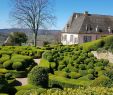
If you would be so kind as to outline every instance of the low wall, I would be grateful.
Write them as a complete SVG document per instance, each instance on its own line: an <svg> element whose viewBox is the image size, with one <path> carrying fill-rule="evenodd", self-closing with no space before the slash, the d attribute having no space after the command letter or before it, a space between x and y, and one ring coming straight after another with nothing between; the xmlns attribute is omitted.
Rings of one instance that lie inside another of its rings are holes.
<svg viewBox="0 0 113 95"><path fill-rule="evenodd" d="M111 52L105 51L107 52L102 52L92 51L92 52L97 59L108 59L110 63L113 63L113 54Z"/></svg>

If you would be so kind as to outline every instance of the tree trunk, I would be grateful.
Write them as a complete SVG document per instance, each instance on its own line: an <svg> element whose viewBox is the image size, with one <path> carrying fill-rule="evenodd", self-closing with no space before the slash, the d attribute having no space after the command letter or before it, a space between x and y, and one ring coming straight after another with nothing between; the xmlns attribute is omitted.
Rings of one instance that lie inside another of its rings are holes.
<svg viewBox="0 0 113 95"><path fill-rule="evenodd" d="M37 32L35 32L34 35L34 45L36 48L37 44Z"/></svg>

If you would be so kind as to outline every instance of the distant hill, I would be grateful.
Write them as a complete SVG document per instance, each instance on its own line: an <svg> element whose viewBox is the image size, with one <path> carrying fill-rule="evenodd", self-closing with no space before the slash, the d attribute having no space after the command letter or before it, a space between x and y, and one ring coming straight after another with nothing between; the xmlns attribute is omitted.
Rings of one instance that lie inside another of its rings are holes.
<svg viewBox="0 0 113 95"><path fill-rule="evenodd" d="M10 29L0 29L0 33L7 33L5 34L9 33L8 34L11 32L21 32L32 33L30 29L23 29L14 28ZM57 32L60 32L60 30L48 30L40 29L38 33L42 35L53 34Z"/></svg>
<svg viewBox="0 0 113 95"><path fill-rule="evenodd" d="M28 35L29 39L29 41L32 41L33 40L32 33L30 29L20 29L14 28L12 29L0 29L0 45L3 44L6 39L7 39L8 35L12 32L24 32ZM54 37L60 33L60 30L48 30L40 29L38 33L38 41L50 41L51 43L52 40L56 40L53 38L56 38Z"/></svg>

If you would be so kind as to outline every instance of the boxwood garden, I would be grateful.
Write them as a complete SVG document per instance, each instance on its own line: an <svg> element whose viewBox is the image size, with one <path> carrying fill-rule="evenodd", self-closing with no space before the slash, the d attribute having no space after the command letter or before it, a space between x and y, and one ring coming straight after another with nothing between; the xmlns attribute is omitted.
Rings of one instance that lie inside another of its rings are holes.
<svg viewBox="0 0 113 95"><path fill-rule="evenodd" d="M113 88L113 65L106 59L97 59L91 52L91 51L95 51L98 49L104 48L107 50L112 47L113 43L113 36L108 36L95 41L90 42L81 44L79 45L62 46L64 45L48 46L39 48L26 46L21 47L17 46L18 47L11 46L7 47L1 46L0 49L0 69L1 81L5 81L0 83L3 84L3 85L0 90L3 93L7 93L11 95L32 95L30 94L37 95L87 95L110 95L113 91L112 86ZM28 80L29 84L24 86L17 86L17 81L15 81L15 77L28 77ZM33 59L37 58L41 58L40 64L36 65L33 60ZM4 88L7 86L7 89Z"/></svg>

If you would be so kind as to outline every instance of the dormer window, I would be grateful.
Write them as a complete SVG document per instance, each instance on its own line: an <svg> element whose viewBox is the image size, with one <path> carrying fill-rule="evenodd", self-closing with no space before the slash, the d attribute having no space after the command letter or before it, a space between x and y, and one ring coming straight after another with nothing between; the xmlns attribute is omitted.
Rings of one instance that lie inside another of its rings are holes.
<svg viewBox="0 0 113 95"><path fill-rule="evenodd" d="M96 27L96 32L100 31L99 30L98 24Z"/></svg>
<svg viewBox="0 0 113 95"><path fill-rule="evenodd" d="M75 17L77 20L78 16L77 13Z"/></svg>
<svg viewBox="0 0 113 95"><path fill-rule="evenodd" d="M69 24L67 24L67 28L69 28Z"/></svg>
<svg viewBox="0 0 113 95"><path fill-rule="evenodd" d="M99 29L100 34L102 31L102 29Z"/></svg>
<svg viewBox="0 0 113 95"><path fill-rule="evenodd" d="M111 27L108 27L108 32L111 33Z"/></svg>
<svg viewBox="0 0 113 95"><path fill-rule="evenodd" d="M88 25L86 23L86 31L88 31Z"/></svg>
<svg viewBox="0 0 113 95"><path fill-rule="evenodd" d="M91 25L87 25L86 23L86 31L91 31L92 30Z"/></svg>

